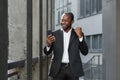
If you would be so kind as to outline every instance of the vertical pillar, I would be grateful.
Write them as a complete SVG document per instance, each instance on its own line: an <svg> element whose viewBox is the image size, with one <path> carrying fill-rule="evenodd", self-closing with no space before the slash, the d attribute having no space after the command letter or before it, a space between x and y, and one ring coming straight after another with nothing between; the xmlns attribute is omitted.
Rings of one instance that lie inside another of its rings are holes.
<svg viewBox="0 0 120 80"><path fill-rule="evenodd" d="M43 30L42 32L43 28L43 0L40 0L39 3L39 22L40 20L39 25L40 25L39 30L39 41L40 39L39 46L40 50L39 51L40 60L39 65L40 72L39 76L39 80L42 80L42 75L43 77L42 72L42 55L43 49L42 51L43 47L42 48L43 44L42 46L43 40L43 36L42 38L43 34Z"/></svg>
<svg viewBox="0 0 120 80"><path fill-rule="evenodd" d="M7 80L7 67L8 53L8 1L6 0L0 0L0 80Z"/></svg>
<svg viewBox="0 0 120 80"><path fill-rule="evenodd" d="M117 31L116 36L117 36L116 39L117 37L116 43L117 41L116 45L117 49L117 53L116 58L117 56L116 60L117 58L116 66L117 64L117 71L116 75L117 73L116 77L117 75L117 80L120 80L120 0L117 0L116 4L117 2L116 6L117 5L116 11L117 9L117 14L116 12L117 18L116 26L117 25L116 33Z"/></svg>
<svg viewBox="0 0 120 80"><path fill-rule="evenodd" d="M49 22L49 16L48 16L50 11L49 10L50 6L49 5L49 0L47 0L46 3L46 14L47 12L46 17L46 24L47 22L46 26L46 30L48 30L49 25L50 27ZM46 56L46 80L48 80L48 65L49 67L48 62L48 56Z"/></svg>
<svg viewBox="0 0 120 80"><path fill-rule="evenodd" d="M27 80L32 80L32 0L27 0Z"/></svg>
<svg viewBox="0 0 120 80"><path fill-rule="evenodd" d="M51 0L51 23L52 29L53 31L55 29L54 25L55 27L55 0Z"/></svg>
<svg viewBox="0 0 120 80"><path fill-rule="evenodd" d="M119 36L120 32L120 1L118 0L103 0L103 64L104 62L103 67L104 65L103 70L103 76L104 80L120 80L120 75L119 77L120 73L120 34Z"/></svg>

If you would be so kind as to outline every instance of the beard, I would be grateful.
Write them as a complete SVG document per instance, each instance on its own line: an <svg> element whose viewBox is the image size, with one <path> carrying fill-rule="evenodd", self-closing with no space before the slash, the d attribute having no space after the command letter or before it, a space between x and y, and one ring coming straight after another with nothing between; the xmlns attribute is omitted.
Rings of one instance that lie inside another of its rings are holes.
<svg viewBox="0 0 120 80"><path fill-rule="evenodd" d="M64 31L66 31L70 29L71 29L71 25L63 25L61 24L62 27Z"/></svg>

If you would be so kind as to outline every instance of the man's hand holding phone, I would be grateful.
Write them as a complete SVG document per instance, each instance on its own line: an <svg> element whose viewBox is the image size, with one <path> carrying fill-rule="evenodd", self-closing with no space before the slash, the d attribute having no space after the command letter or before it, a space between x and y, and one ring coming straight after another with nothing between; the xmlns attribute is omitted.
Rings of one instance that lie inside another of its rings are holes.
<svg viewBox="0 0 120 80"><path fill-rule="evenodd" d="M49 36L48 34L47 41L47 46L50 47L55 40L55 35L54 37L51 33Z"/></svg>

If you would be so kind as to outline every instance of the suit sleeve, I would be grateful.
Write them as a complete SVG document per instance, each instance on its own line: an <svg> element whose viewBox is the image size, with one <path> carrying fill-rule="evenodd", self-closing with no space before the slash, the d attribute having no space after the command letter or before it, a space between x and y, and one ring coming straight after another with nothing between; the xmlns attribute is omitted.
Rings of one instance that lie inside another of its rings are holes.
<svg viewBox="0 0 120 80"><path fill-rule="evenodd" d="M45 45L44 49L44 53L47 55L48 55L52 52L53 48L53 47L52 45L48 51L47 52L47 47Z"/></svg>
<svg viewBox="0 0 120 80"><path fill-rule="evenodd" d="M87 55L88 53L88 47L84 39L84 35L83 38L82 42L79 42L79 48L81 52L83 55Z"/></svg>

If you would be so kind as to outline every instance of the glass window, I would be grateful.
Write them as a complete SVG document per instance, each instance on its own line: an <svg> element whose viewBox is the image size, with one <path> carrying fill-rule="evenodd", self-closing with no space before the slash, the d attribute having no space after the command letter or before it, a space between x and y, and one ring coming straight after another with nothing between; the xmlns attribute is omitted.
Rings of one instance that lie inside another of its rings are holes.
<svg viewBox="0 0 120 80"><path fill-rule="evenodd" d="M64 4L64 1L62 0L60 0L60 6L61 8Z"/></svg>
<svg viewBox="0 0 120 80"><path fill-rule="evenodd" d="M92 0L92 14L96 14L97 6L97 0Z"/></svg>
<svg viewBox="0 0 120 80"><path fill-rule="evenodd" d="M99 38L99 49L102 49L102 35L100 33Z"/></svg>
<svg viewBox="0 0 120 80"><path fill-rule="evenodd" d="M78 18L82 18L94 15L100 13L102 10L102 0L78 0L78 7L79 5L78 9L79 7L78 14Z"/></svg>
<svg viewBox="0 0 120 80"><path fill-rule="evenodd" d="M98 37L99 36L96 35L92 36L92 49L98 49Z"/></svg>
<svg viewBox="0 0 120 80"><path fill-rule="evenodd" d="M57 24L60 24L60 11L58 11L58 19L57 22L58 20Z"/></svg>
<svg viewBox="0 0 120 80"><path fill-rule="evenodd" d="M68 0L68 3L71 3L71 0Z"/></svg>
<svg viewBox="0 0 120 80"><path fill-rule="evenodd" d="M55 5L57 5L56 8L57 10L59 7L59 2L58 4L59 0L56 0Z"/></svg>
<svg viewBox="0 0 120 80"><path fill-rule="evenodd" d="M98 13L102 11L102 0L98 0L97 3L97 11Z"/></svg>
<svg viewBox="0 0 120 80"><path fill-rule="evenodd" d="M67 6L66 8L65 6L64 11L63 13L67 12Z"/></svg>
<svg viewBox="0 0 120 80"><path fill-rule="evenodd" d="M64 0L64 5L67 5L67 0ZM63 0L61 0L61 1L62 1Z"/></svg>
<svg viewBox="0 0 120 80"><path fill-rule="evenodd" d="M90 48L90 36L86 36L86 42L88 46L89 50Z"/></svg>
<svg viewBox="0 0 120 80"><path fill-rule="evenodd" d="M80 0L80 18L83 18L84 16L84 9L85 11L84 6L84 0Z"/></svg>
<svg viewBox="0 0 120 80"><path fill-rule="evenodd" d="M102 50L102 34L96 34L98 35L94 35L86 36L86 42L88 46L90 52L96 52L97 51L98 52Z"/></svg>
<svg viewBox="0 0 120 80"><path fill-rule="evenodd" d="M90 11L91 13L90 9L91 3L90 5L90 0L86 0L86 16L90 16Z"/></svg>
<svg viewBox="0 0 120 80"><path fill-rule="evenodd" d="M68 5L67 10L67 12L70 12L71 10L71 5Z"/></svg>
<svg viewBox="0 0 120 80"><path fill-rule="evenodd" d="M61 17L64 12L64 7L61 11L61 15L60 15Z"/></svg>

